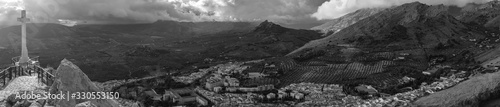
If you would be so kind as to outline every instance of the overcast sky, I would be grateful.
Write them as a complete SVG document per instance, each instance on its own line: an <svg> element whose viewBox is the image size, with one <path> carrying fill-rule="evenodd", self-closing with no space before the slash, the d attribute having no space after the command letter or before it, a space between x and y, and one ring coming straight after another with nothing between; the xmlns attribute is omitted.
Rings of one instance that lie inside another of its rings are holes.
<svg viewBox="0 0 500 107"><path fill-rule="evenodd" d="M324 20L333 19L354 11L361 8L380 7L386 7L416 1L416 0L0 0L0 27L5 26L19 24L16 18L19 17L19 10L24 9L28 10L28 15L35 22L57 22L61 19L92 23L145 23L160 20L193 21L258 21L269 20L280 23L294 24L307 23L313 23L319 20ZM418 0L423 3L430 4L464 5L471 2L483 2L491 0Z"/></svg>

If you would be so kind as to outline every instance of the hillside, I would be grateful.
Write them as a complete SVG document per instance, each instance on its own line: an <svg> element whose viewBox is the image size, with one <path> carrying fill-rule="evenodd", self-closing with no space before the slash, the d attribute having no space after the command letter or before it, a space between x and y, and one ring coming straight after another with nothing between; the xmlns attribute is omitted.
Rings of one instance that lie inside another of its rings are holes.
<svg viewBox="0 0 500 107"><path fill-rule="evenodd" d="M327 33L332 32L329 34L334 33L335 33L363 19L370 16L375 14L381 11L385 10L385 8L366 8L364 9L360 9L351 13L345 15L341 17L334 19L323 24L318 26L312 27L311 30L319 30L324 33Z"/></svg>
<svg viewBox="0 0 500 107"><path fill-rule="evenodd" d="M499 71L494 73L491 73L479 75L471 78L470 79L458 84L455 86L445 90L434 93L428 96L423 97L414 102L417 106L433 106L448 107L465 106L478 105L482 103L486 105L487 98L498 97L499 90L498 90L500 79L499 77L500 75ZM492 104L495 102L488 102Z"/></svg>
<svg viewBox="0 0 500 107"><path fill-rule="evenodd" d="M490 31L484 27L463 23L455 18L456 14L450 14L449 10L455 10L457 8L441 5L430 6L417 2L413 2L396 7L390 8L361 20L354 24L324 38L312 41L287 55L299 63L317 62L321 62L328 65L323 67L319 66L309 66L296 68L304 70L292 71L302 73L290 78L297 79L300 75L302 82L313 81L318 79L325 83L360 84L369 84L390 93L391 88L382 84L393 84L397 87L404 84L395 82L406 76L417 79L417 82L429 81L428 76L422 76L421 72L437 65L448 65L455 69L464 70L468 70L470 66L475 66L475 62L473 56L493 48L497 42L491 41L499 38L485 32ZM306 70L308 67L314 67L314 71ZM323 77L320 75L333 75L329 77Z"/></svg>
<svg viewBox="0 0 500 107"><path fill-rule="evenodd" d="M498 1L493 1L483 4L471 4L462 10L462 14L456 18L466 23L476 24L479 25L483 25L487 27L492 27L496 28L500 27L498 24L500 20L500 2Z"/></svg>
<svg viewBox="0 0 500 107"><path fill-rule="evenodd" d="M391 47L386 49L394 50L409 49L423 49L421 48L429 49L437 47L440 43L444 45L455 45L456 47L465 46L472 44L468 39L482 39L489 35L484 33L484 29L481 29L480 27L468 25L457 20L451 15L447 13L447 6L440 5L436 6L430 6L416 2L415 3L407 4L387 10L362 20L355 24L335 34L330 35L322 39L316 40L311 42L289 54L290 55L298 54L307 49L321 50L329 47L330 46L338 46L341 44L346 44L353 45L358 48L383 47Z"/></svg>
<svg viewBox="0 0 500 107"><path fill-rule="evenodd" d="M203 38L207 40L220 39L224 38L225 42L224 45L207 45L210 46L214 46L205 51L205 55L212 55L240 59L254 59L265 58L269 57L282 56L298 48L308 42L312 40L319 39L321 34L314 31L306 30L297 30L283 27L280 25L270 22L266 20L253 29L253 31L247 33L235 35L230 35L222 37L215 37ZM214 51L220 52L215 54Z"/></svg>
<svg viewBox="0 0 500 107"><path fill-rule="evenodd" d="M167 21L169 20L161 21L161 20L153 23L135 24L123 24L101 25L78 25L74 28L96 31L108 32L121 33L125 33L137 35L153 36L168 37L172 38L173 37L180 38L189 37L212 34L227 31L248 31L257 25L259 23L249 22L187 22Z"/></svg>

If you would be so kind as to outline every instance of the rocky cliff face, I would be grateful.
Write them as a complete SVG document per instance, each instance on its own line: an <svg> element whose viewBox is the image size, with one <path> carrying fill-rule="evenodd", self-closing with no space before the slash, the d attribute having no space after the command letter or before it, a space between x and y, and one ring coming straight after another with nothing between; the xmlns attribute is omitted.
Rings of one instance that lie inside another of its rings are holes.
<svg viewBox="0 0 500 107"><path fill-rule="evenodd" d="M324 24L311 28L311 30L319 30L324 33L328 33L330 32L335 33L365 18L375 14L383 10L385 10L385 8L367 8L365 9L361 9L351 13L345 15L336 19L334 19Z"/></svg>
<svg viewBox="0 0 500 107"><path fill-rule="evenodd" d="M488 27L499 27L497 26L491 26L493 25L499 21L498 18L500 15L500 2L498 1L493 1L483 4L470 4L466 6L468 8L464 8L462 11L462 12L463 13L456 18L466 23L478 24L479 25L484 25Z"/></svg>
<svg viewBox="0 0 500 107"><path fill-rule="evenodd" d="M49 91L54 94L54 93L65 92L73 93L78 92L99 92L103 91L101 90L88 78L86 74L84 74L80 68L71 62L65 59L60 62L61 63L58 68L54 74L56 76L55 81L51 87ZM80 103L86 102L89 101L93 104L99 107L118 107L120 106L118 102L114 100L109 99L91 100L78 100L70 98L68 99L70 100L65 99L61 100L51 100L50 99L49 104L58 107L73 107Z"/></svg>
<svg viewBox="0 0 500 107"><path fill-rule="evenodd" d="M286 28L272 22L270 22L267 20L265 20L265 21L259 24L254 30L254 32L258 32L271 33L281 33L291 30L287 28Z"/></svg>

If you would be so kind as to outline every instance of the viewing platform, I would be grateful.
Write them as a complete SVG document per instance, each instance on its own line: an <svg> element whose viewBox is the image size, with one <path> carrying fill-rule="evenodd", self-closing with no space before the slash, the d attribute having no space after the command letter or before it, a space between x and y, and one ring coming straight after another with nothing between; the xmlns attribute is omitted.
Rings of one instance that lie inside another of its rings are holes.
<svg viewBox="0 0 500 107"><path fill-rule="evenodd" d="M51 71L40 66L37 55L36 57L32 57L29 61L24 63L18 63L20 56L17 57L13 57L12 60L12 64L4 69L0 70L0 89L2 89L8 85L11 81L16 79L17 77L26 76L35 76L38 83L42 83L48 86L50 86L53 82L54 75L53 75Z"/></svg>

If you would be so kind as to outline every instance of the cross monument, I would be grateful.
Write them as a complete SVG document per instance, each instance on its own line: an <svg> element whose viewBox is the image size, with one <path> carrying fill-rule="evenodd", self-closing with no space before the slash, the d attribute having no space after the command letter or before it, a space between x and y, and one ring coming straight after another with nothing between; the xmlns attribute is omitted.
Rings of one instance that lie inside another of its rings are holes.
<svg viewBox="0 0 500 107"><path fill-rule="evenodd" d="M30 59L28 55L28 51L26 43L26 23L30 21L30 19L26 17L26 10L22 10L21 12L21 16L22 17L18 18L18 21L22 23L22 33L21 31L22 35L22 45L21 56L19 60L18 61L19 64L26 64L28 63Z"/></svg>

